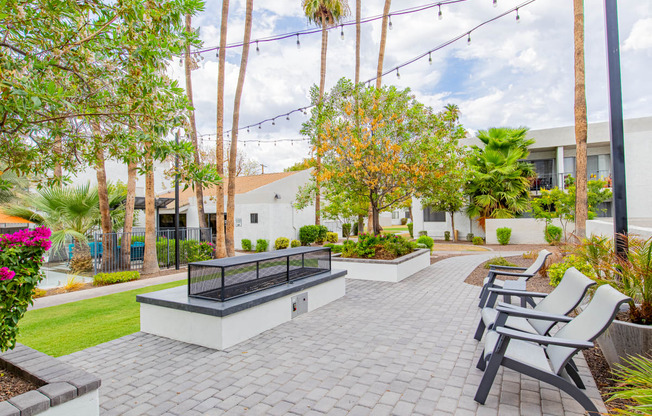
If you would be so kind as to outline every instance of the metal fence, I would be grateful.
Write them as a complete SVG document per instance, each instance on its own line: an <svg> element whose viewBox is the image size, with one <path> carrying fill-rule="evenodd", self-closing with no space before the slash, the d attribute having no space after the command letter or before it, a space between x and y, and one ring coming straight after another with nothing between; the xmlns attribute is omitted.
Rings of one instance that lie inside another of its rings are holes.
<svg viewBox="0 0 652 416"><path fill-rule="evenodd" d="M93 265L93 273L138 270L143 268L145 249L145 229L136 229L130 233L119 232L106 234L100 233L93 233L88 240L88 245ZM211 228L179 228L179 240L180 264L186 264L190 261L196 261L199 255L208 251L205 245L199 245L203 242L211 242ZM156 251L159 267L168 268L175 266L175 239L176 235L174 229L158 229L156 239ZM68 260L72 259L75 252L74 242L67 246Z"/></svg>

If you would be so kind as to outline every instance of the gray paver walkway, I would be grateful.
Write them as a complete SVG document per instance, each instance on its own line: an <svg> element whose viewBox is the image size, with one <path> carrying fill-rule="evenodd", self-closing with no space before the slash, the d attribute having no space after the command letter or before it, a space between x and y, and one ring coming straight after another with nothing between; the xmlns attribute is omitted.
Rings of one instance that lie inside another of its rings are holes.
<svg viewBox="0 0 652 416"><path fill-rule="evenodd" d="M556 389L510 370L499 371L486 405L478 405L473 398L482 373L474 367L482 348L472 337L479 314L477 303L479 288L462 283L464 278L481 262L495 255L491 254L455 257L437 263L398 284L348 280L346 297L253 338L225 351L217 351L143 333L137 333L66 356L61 359L102 377L101 396L102 415L278 415L289 414L312 415L519 415L580 415L584 411L573 399ZM591 397L605 410L581 354L577 362Z"/></svg>

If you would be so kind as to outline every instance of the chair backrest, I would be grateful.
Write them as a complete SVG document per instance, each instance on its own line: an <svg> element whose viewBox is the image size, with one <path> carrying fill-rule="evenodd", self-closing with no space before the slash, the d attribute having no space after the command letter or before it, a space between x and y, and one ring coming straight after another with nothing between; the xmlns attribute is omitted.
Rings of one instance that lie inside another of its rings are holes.
<svg viewBox="0 0 652 416"><path fill-rule="evenodd" d="M554 334L555 337L585 341L593 341L606 330L613 320L621 304L632 300L609 285L602 285L595 292L591 301L585 309L575 318ZM545 349L553 369L558 375L568 362L568 361L579 349L573 348L550 345Z"/></svg>
<svg viewBox="0 0 652 416"><path fill-rule="evenodd" d="M590 286L595 285L594 281L587 277L573 267L567 270L558 286L547 296L540 301L534 309L543 312L566 315L571 311L580 303ZM529 323L536 329L539 334L546 334L556 322L550 321L529 319Z"/></svg>
<svg viewBox="0 0 652 416"><path fill-rule="evenodd" d="M537 273L543 266L548 256L550 256L552 253L547 250L543 249L539 253L533 264L526 269L523 273L526 274L533 275Z"/></svg>

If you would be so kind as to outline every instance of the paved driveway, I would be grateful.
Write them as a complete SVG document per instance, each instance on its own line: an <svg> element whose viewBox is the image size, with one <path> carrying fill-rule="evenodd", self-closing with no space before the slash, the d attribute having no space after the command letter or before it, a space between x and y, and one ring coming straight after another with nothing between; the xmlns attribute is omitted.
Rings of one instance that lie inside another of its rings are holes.
<svg viewBox="0 0 652 416"><path fill-rule="evenodd" d="M473 415L583 415L583 410L573 399L556 389L509 370L499 372L486 405L478 405L473 398L482 373L474 367L482 348L472 337L480 314L476 304L479 288L465 284L463 280L478 264L495 254L450 257L399 283L347 281L347 295L339 300L224 351L217 351L143 333L137 333L61 358L101 377L100 397L103 415L220 415L224 414L279 415L289 414L310 415L436 415L440 414ZM606 412L581 354L577 362L590 394Z"/></svg>

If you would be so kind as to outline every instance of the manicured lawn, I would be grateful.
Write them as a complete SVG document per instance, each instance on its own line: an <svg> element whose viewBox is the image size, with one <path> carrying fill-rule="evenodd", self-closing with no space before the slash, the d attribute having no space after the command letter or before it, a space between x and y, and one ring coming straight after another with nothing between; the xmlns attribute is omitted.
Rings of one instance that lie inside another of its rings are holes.
<svg viewBox="0 0 652 416"><path fill-rule="evenodd" d="M139 305L136 301L136 295L183 285L188 283L184 280L173 282L61 305L29 311L19 323L20 331L18 342L55 357L68 354L139 331L140 327Z"/></svg>
<svg viewBox="0 0 652 416"><path fill-rule="evenodd" d="M407 225L392 225L394 226L384 227L383 226L383 231L400 232L408 232L408 228Z"/></svg>

